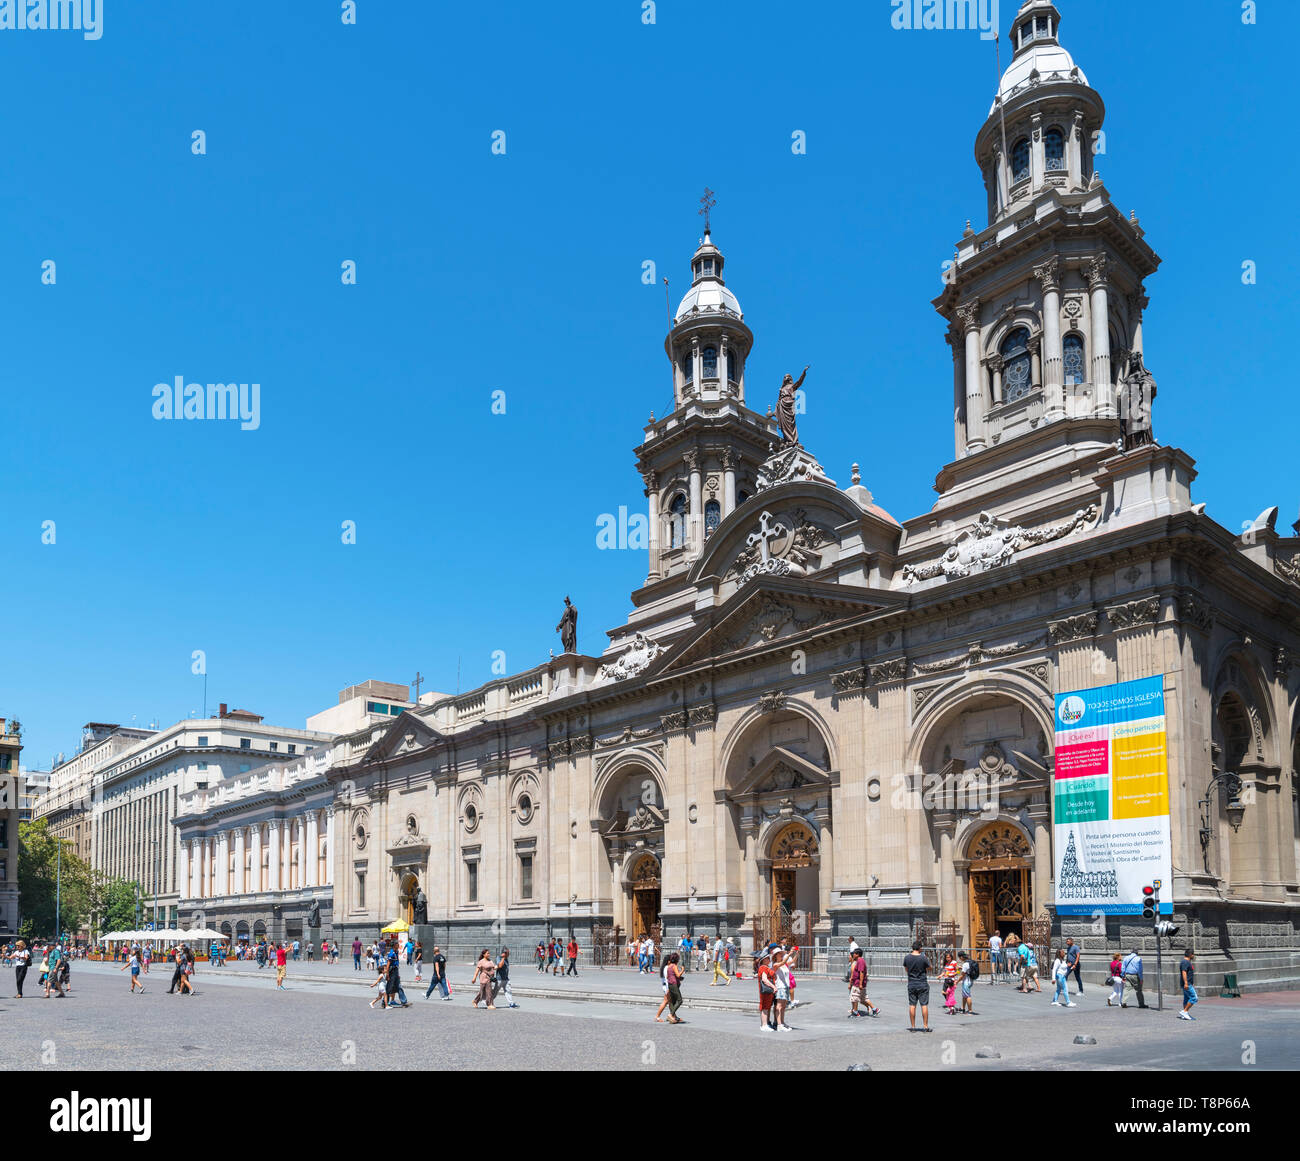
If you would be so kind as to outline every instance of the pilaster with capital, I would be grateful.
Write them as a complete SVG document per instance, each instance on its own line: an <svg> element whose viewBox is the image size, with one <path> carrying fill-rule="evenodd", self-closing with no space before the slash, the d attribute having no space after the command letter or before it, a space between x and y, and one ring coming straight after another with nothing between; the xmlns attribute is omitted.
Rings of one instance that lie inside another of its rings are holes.
<svg viewBox="0 0 1300 1161"><path fill-rule="evenodd" d="M302 885L306 887L314 887L318 885L319 869L319 823L316 810L307 811L305 819L303 850L303 870Z"/></svg>
<svg viewBox="0 0 1300 1161"><path fill-rule="evenodd" d="M968 453L981 450L986 446L985 396L980 356L979 299L973 299L957 307L957 316L965 337L965 356L966 441Z"/></svg>
<svg viewBox="0 0 1300 1161"><path fill-rule="evenodd" d="M731 514L735 507L735 479L736 457L733 449L729 447L723 450L722 461L724 473L723 494L723 510L722 514L724 519Z"/></svg>
<svg viewBox="0 0 1300 1161"><path fill-rule="evenodd" d="M1059 259L1055 256L1035 268L1034 273L1041 285L1043 296L1043 315L1044 365L1042 381L1045 389L1045 412L1047 421L1064 417L1063 354L1060 318L1061 307L1059 273Z"/></svg>
<svg viewBox="0 0 1300 1161"><path fill-rule="evenodd" d="M1094 412L1099 417L1112 418L1116 416L1114 389L1111 379L1111 359L1109 329L1109 303L1108 258L1104 252L1097 255L1086 264L1085 273L1089 285L1091 300L1090 308L1092 328L1092 375L1094 391Z"/></svg>
<svg viewBox="0 0 1300 1161"><path fill-rule="evenodd" d="M695 554L702 550L703 536L703 519L702 476L699 450L692 449L684 455L684 461L689 471L689 541Z"/></svg>
<svg viewBox="0 0 1300 1161"><path fill-rule="evenodd" d="M648 501L649 541L649 558L648 579L656 579L660 574L660 504L657 473L652 470L643 474L644 494Z"/></svg>

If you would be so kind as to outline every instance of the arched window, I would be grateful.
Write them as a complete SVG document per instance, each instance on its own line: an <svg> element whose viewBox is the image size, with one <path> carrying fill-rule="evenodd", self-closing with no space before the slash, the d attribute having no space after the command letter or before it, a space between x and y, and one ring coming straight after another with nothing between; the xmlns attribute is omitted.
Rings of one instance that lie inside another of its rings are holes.
<svg viewBox="0 0 1300 1161"><path fill-rule="evenodd" d="M1021 327L1012 331L1001 345L1000 353L1004 361L1002 376L1004 402L1011 403L1025 395L1032 389L1031 374L1031 361L1028 346L1030 336L1028 329Z"/></svg>
<svg viewBox="0 0 1300 1161"><path fill-rule="evenodd" d="M728 349L726 357L727 373L727 379L731 382L738 383L738 369L736 355L734 349Z"/></svg>
<svg viewBox="0 0 1300 1161"><path fill-rule="evenodd" d="M689 352L681 356L680 361L681 372L684 382L691 382L693 378L693 358Z"/></svg>
<svg viewBox="0 0 1300 1161"><path fill-rule="evenodd" d="M1086 367L1084 355L1084 345L1082 337L1074 332L1066 335L1063 341L1063 353L1064 379L1066 386L1086 383Z"/></svg>
<svg viewBox="0 0 1300 1161"><path fill-rule="evenodd" d="M1054 127L1048 129L1044 137L1045 147L1045 166L1047 171L1063 171L1066 167L1064 154L1065 140L1064 135L1061 129Z"/></svg>
<svg viewBox="0 0 1300 1161"><path fill-rule="evenodd" d="M1028 138L1023 138L1012 148L1012 181L1017 182L1026 179L1030 176L1030 143Z"/></svg>
<svg viewBox="0 0 1300 1161"><path fill-rule="evenodd" d="M706 539L718 526L721 519L721 506L717 500L708 500L705 505L705 533Z"/></svg>
<svg viewBox="0 0 1300 1161"><path fill-rule="evenodd" d="M737 506L739 506L749 499L749 493L743 489L738 489L736 499Z"/></svg>
<svg viewBox="0 0 1300 1161"><path fill-rule="evenodd" d="M687 501L684 494L678 493L669 506L668 548L675 548L681 546L684 542L685 523L687 508Z"/></svg>
<svg viewBox="0 0 1300 1161"><path fill-rule="evenodd" d="M703 363L702 374L704 379L716 379L718 369L717 348L712 346L707 346L702 351Z"/></svg>

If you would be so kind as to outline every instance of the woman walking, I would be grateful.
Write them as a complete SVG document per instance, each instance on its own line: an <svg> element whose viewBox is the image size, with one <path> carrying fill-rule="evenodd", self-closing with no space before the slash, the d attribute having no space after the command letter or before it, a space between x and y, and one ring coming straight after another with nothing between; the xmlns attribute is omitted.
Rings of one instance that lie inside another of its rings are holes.
<svg viewBox="0 0 1300 1161"><path fill-rule="evenodd" d="M959 971L959 967L955 958L951 952L944 951L943 956L941 974L945 1014L956 1014L956 984Z"/></svg>
<svg viewBox="0 0 1300 1161"><path fill-rule="evenodd" d="M489 949L484 948L476 965L474 980L479 989L476 995L473 1006L477 1009L480 1002L486 1003L486 1010L496 1010L493 1001L492 984L495 970Z"/></svg>
<svg viewBox="0 0 1300 1161"><path fill-rule="evenodd" d="M775 994L774 1003L777 1031L793 1031L785 1022L785 1013L790 1000L790 971L785 952L777 949L773 954L773 965L775 972Z"/></svg>
<svg viewBox="0 0 1300 1161"><path fill-rule="evenodd" d="M422 942L417 941L414 953L415 982L419 984L422 980L422 975L423 955Z"/></svg>
<svg viewBox="0 0 1300 1161"><path fill-rule="evenodd" d="M15 968L16 994L15 998L23 998L23 985L30 964L31 954L24 941L21 939L17 941L16 949L13 953L12 958Z"/></svg>
<svg viewBox="0 0 1300 1161"><path fill-rule="evenodd" d="M141 963L140 956L137 948L132 947L128 961L124 963L120 971L130 969L130 991L133 995L138 988L140 994L144 993L144 984L140 981Z"/></svg>
<svg viewBox="0 0 1300 1161"><path fill-rule="evenodd" d="M1107 1007L1122 1003L1122 996L1124 984L1122 969L1122 955L1117 951L1113 956L1110 966L1110 982L1112 986L1112 992L1107 998Z"/></svg>
<svg viewBox="0 0 1300 1161"><path fill-rule="evenodd" d="M507 1006L512 1009L520 1007L514 1000L509 977L510 965L509 961L510 951L509 947L503 947L496 965L496 981L508 1002Z"/></svg>
<svg viewBox="0 0 1300 1161"><path fill-rule="evenodd" d="M656 1013L655 1022L662 1022L663 1013L670 1003L670 999L667 972L668 962L666 958L660 970L663 999Z"/></svg>
<svg viewBox="0 0 1300 1161"><path fill-rule="evenodd" d="M1054 997L1051 1003L1055 1006L1071 1007L1076 1006L1069 998L1067 985L1067 981L1070 970L1066 963L1064 949L1058 949L1052 973L1055 989Z"/></svg>
<svg viewBox="0 0 1300 1161"><path fill-rule="evenodd" d="M664 972L667 988L669 1013L668 1022L674 1024L685 1022L676 1015L682 1003L681 984L684 977L684 973L680 966L680 955L675 952L668 956Z"/></svg>
<svg viewBox="0 0 1300 1161"><path fill-rule="evenodd" d="M187 945L183 945L181 951L182 958L179 985L179 995L194 995L194 990L192 980L195 964L194 954Z"/></svg>

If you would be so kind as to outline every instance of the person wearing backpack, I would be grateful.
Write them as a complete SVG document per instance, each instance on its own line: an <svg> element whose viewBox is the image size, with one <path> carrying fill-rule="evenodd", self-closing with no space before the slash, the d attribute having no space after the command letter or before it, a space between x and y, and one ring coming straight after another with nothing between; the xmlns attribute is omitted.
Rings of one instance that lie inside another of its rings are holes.
<svg viewBox="0 0 1300 1161"><path fill-rule="evenodd" d="M980 968L976 957L968 952L962 952L962 969L961 984L962 1010L963 1014L974 1014L972 992L974 982L979 978Z"/></svg>

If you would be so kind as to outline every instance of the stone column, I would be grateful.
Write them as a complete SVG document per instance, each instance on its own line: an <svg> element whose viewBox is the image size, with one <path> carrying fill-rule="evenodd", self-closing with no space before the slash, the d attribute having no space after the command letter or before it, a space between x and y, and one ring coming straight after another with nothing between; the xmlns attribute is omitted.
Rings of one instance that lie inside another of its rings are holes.
<svg viewBox="0 0 1300 1161"><path fill-rule="evenodd" d="M1027 344L1031 358L1031 389L1037 390L1043 386L1042 371L1042 341L1041 336L1032 336Z"/></svg>
<svg viewBox="0 0 1300 1161"><path fill-rule="evenodd" d="M200 853L200 880L198 897L206 899L211 896L211 841L206 837L201 840Z"/></svg>
<svg viewBox="0 0 1300 1161"><path fill-rule="evenodd" d="M1143 343L1143 312L1150 301L1140 286L1138 291L1127 296L1127 302L1131 327L1131 349L1134 354L1144 354Z"/></svg>
<svg viewBox="0 0 1300 1161"><path fill-rule="evenodd" d="M983 363L992 373L992 406L998 406L1005 402L1003 395L1002 373L1006 361L999 355L992 355Z"/></svg>
<svg viewBox="0 0 1300 1161"><path fill-rule="evenodd" d="M229 832L222 831L217 838L217 870L215 895L225 896L230 894L230 837Z"/></svg>
<svg viewBox="0 0 1300 1161"><path fill-rule="evenodd" d="M1108 261L1104 253L1096 256L1085 269L1091 296L1091 317L1092 375L1094 391L1094 412L1098 417L1112 418L1117 415L1111 373L1109 329L1108 290L1106 271Z"/></svg>
<svg viewBox="0 0 1300 1161"><path fill-rule="evenodd" d="M190 846L189 842L181 841L178 856L178 896L183 897L189 897L191 893L189 876L190 872Z"/></svg>
<svg viewBox="0 0 1300 1161"><path fill-rule="evenodd" d="M703 534L702 476L698 450L693 450L686 453L684 458L690 474L689 479L688 541L694 554L702 550Z"/></svg>
<svg viewBox="0 0 1300 1161"><path fill-rule="evenodd" d="M702 381L702 354L698 337L693 336L691 354L693 373L692 384L696 393L700 392Z"/></svg>
<svg viewBox="0 0 1300 1161"><path fill-rule="evenodd" d="M833 837L831 823L831 809L829 804L813 813L818 826L818 842L820 861L818 880L819 887L818 900L819 921L828 918L834 881Z"/></svg>
<svg viewBox="0 0 1300 1161"><path fill-rule="evenodd" d="M1042 188L1045 180L1046 167L1045 152L1045 145L1042 129L1042 113L1035 113L1032 117L1032 130L1030 136L1031 170L1031 187L1035 192Z"/></svg>
<svg viewBox="0 0 1300 1161"><path fill-rule="evenodd" d="M1076 188L1083 188L1086 184L1083 157L1083 140L1084 128L1083 115L1076 112L1071 130L1067 136L1067 162L1070 182Z"/></svg>
<svg viewBox="0 0 1300 1161"><path fill-rule="evenodd" d="M964 454L966 445L964 383L964 351L959 329L955 325L949 327L946 337L952 351L954 378L954 436L955 458L959 458Z"/></svg>
<svg viewBox="0 0 1300 1161"><path fill-rule="evenodd" d="M251 828L251 882L248 886L249 893L257 893L262 890L261 873L261 824L254 824Z"/></svg>
<svg viewBox="0 0 1300 1161"><path fill-rule="evenodd" d="M660 576L660 510L657 473L650 471L644 477L644 494L648 500L649 508L648 515L649 525L648 534L649 546L648 579L654 579Z"/></svg>
<svg viewBox="0 0 1300 1161"><path fill-rule="evenodd" d="M986 447L985 428L985 396L979 346L980 342L979 309L979 300L972 300L956 309L965 337L966 450L968 454L982 450Z"/></svg>
<svg viewBox="0 0 1300 1161"><path fill-rule="evenodd" d="M292 888L291 858L292 860L291 821L287 817L280 821L280 890L288 890Z"/></svg>
<svg viewBox="0 0 1300 1161"><path fill-rule="evenodd" d="M1059 259L1053 257L1033 270L1041 284L1043 295L1043 354L1045 361L1041 381L1044 387L1045 417L1048 422L1065 417L1063 374L1063 353L1060 323L1060 310Z"/></svg>
<svg viewBox="0 0 1300 1161"><path fill-rule="evenodd" d="M730 447L723 451L723 467L724 471L723 488L722 514L723 520L735 510L736 483L735 476L736 461L734 452Z"/></svg>
<svg viewBox="0 0 1300 1161"><path fill-rule="evenodd" d="M276 891L280 889L281 843L282 827L276 820L271 820L268 825L269 849L269 859L267 891Z"/></svg>
<svg viewBox="0 0 1300 1161"><path fill-rule="evenodd" d="M726 398L728 378L727 373L727 337L724 331L718 343L718 368L719 394L721 398Z"/></svg>
<svg viewBox="0 0 1300 1161"><path fill-rule="evenodd" d="M331 804L325 815L325 880L326 886L334 882L334 806Z"/></svg>
<svg viewBox="0 0 1300 1161"><path fill-rule="evenodd" d="M303 886L314 887L318 885L319 856L318 852L319 832L318 816L315 810L308 812L305 819L304 840L300 847L303 854L303 874L300 880Z"/></svg>
<svg viewBox="0 0 1300 1161"><path fill-rule="evenodd" d="M246 891L246 874L245 870L246 842L246 836L245 829L241 827L235 831L234 849L235 859L235 875L234 894L243 895Z"/></svg>

